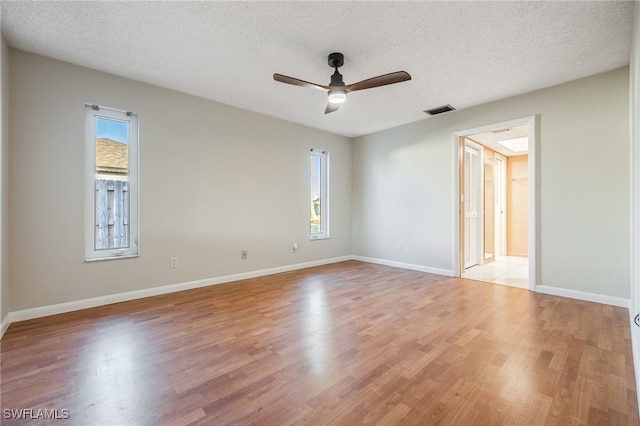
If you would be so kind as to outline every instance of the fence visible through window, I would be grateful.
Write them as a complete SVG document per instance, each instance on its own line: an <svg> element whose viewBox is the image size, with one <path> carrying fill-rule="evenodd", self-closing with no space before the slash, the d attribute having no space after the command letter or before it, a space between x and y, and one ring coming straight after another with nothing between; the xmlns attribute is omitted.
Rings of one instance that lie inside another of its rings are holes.
<svg viewBox="0 0 640 426"><path fill-rule="evenodd" d="M95 250L129 248L129 189L128 182L119 180L96 179L96 217Z"/></svg>

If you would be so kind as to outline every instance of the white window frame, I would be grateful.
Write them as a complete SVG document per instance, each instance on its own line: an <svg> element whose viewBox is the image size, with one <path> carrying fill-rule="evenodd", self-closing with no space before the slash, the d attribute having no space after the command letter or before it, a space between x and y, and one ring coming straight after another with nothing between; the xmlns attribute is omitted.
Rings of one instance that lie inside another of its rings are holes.
<svg viewBox="0 0 640 426"><path fill-rule="evenodd" d="M315 157L320 158L321 164L320 198L322 199L320 212L321 222L321 232L315 233L311 233L311 223L309 223L310 240L317 240L328 239L330 236L329 229L329 205L330 201L329 186L329 154L327 151L318 149L310 149L310 160ZM309 199L311 199L311 185L309 185ZM311 175L309 184L311 184Z"/></svg>
<svg viewBox="0 0 640 426"><path fill-rule="evenodd" d="M139 208L138 204L139 192L139 181L138 177L139 161L138 115L131 112L86 103L85 108L85 244L85 261L92 261L134 257L139 256ZM95 123L97 117L129 122L128 150L129 222L129 247L118 249L95 249L95 238L96 226L95 222L96 196L96 146Z"/></svg>

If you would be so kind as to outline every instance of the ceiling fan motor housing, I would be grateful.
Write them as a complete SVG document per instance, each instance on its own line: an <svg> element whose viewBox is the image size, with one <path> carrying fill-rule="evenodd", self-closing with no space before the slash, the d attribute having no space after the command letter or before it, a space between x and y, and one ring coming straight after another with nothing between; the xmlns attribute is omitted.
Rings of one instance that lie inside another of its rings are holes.
<svg viewBox="0 0 640 426"><path fill-rule="evenodd" d="M330 85L331 87L338 86L343 86L346 84L343 82L343 78L341 74L336 70L332 76L331 77L331 81Z"/></svg>

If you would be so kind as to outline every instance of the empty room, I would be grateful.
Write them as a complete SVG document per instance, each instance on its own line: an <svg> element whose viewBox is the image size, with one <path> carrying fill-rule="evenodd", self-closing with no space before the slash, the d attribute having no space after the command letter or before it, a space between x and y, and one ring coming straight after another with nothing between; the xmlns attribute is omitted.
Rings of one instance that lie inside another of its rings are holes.
<svg viewBox="0 0 640 426"><path fill-rule="evenodd" d="M640 424L637 389L640 354L640 7L634 1L402 2L115 1L1 1L0 77L0 423L10 425L356 425L427 425Z"/></svg>

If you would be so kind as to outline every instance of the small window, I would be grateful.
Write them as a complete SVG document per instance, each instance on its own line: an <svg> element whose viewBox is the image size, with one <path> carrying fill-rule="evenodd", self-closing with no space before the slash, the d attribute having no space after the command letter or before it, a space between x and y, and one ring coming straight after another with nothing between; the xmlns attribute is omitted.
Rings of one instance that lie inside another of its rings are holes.
<svg viewBox="0 0 640 426"><path fill-rule="evenodd" d="M86 156L85 175L85 260L94 260L134 256L138 255L138 198L137 194L138 172L138 118L136 114L95 105L86 105L85 110L85 152Z"/></svg>
<svg viewBox="0 0 640 426"><path fill-rule="evenodd" d="M312 149L309 156L310 166L310 239L324 239L329 238L329 217L328 172L329 168L328 164L329 160L327 151Z"/></svg>

